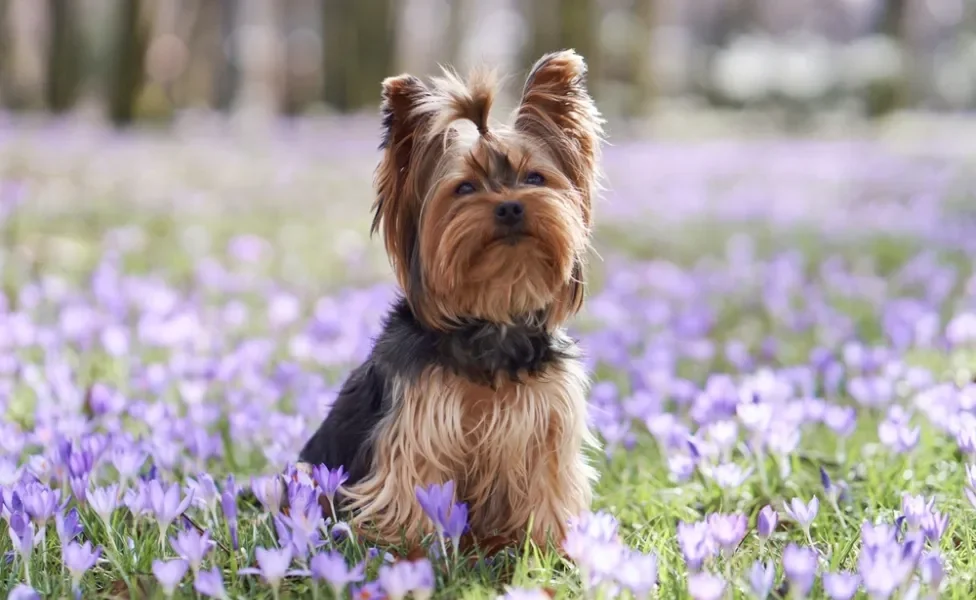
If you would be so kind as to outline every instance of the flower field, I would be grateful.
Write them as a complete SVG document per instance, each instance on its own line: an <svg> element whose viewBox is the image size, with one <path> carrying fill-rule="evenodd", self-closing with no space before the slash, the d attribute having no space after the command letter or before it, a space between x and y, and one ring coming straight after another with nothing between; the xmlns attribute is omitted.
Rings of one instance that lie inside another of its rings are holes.
<svg viewBox="0 0 976 600"><path fill-rule="evenodd" d="M976 577L976 166L932 148L900 148L861 141L620 142L605 149L606 191L598 207L588 303L572 326L594 377L589 414L605 450L592 458L601 473L592 514L579 515L561 549L528 547L491 557L461 556L456 547L467 509L452 502L450 483L417 491L438 532L426 557L399 558L396 549L368 547L345 523L323 519L323 510L343 483L343 472L297 473L290 464L328 410L346 373L365 357L395 291L379 241L367 238L378 125L368 120L283 124L268 138L234 136L205 121L167 132L118 133L77 123L0 123L0 591L12 598L614 598L973 598Z"/></svg>

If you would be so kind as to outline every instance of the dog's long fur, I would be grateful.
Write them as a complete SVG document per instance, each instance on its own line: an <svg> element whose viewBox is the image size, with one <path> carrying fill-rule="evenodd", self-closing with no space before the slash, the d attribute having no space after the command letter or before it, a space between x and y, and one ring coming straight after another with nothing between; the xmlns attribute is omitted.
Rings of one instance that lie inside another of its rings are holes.
<svg viewBox="0 0 976 600"><path fill-rule="evenodd" d="M469 504L471 533L477 538L500 537L521 541L528 532L537 543L562 540L568 519L589 508L595 471L586 462L585 448L597 445L585 422L588 381L578 357L578 349L561 328L583 303L584 256L589 240L592 198L596 192L602 120L585 88L585 64L572 50L545 55L530 72L512 127L493 127L488 118L495 86L494 75L480 71L464 82L450 72L428 85L406 74L383 82L384 116L383 157L377 169L374 231L380 230L404 296L395 304L368 360L351 374L324 422L302 450L300 462L346 468L350 473L342 504L382 542L417 541L431 529L415 497L415 487L455 480L457 500ZM500 231L492 212L505 201L519 201L526 216L517 228ZM474 124L477 136L467 140L455 124L466 119Z"/></svg>

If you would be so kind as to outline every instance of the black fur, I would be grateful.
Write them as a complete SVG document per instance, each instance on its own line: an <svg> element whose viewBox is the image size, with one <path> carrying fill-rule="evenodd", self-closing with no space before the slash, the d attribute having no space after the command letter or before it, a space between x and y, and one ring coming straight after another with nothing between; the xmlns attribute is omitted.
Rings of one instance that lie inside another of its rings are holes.
<svg viewBox="0 0 976 600"><path fill-rule="evenodd" d="M541 328L527 325L505 327L485 321L472 321L446 333L426 329L417 319L402 297L394 305L368 359L350 374L325 420L300 453L299 460L314 465L324 464L331 468L343 465L349 472L348 486L368 476L372 458L372 434L379 422L394 406L391 383L395 377L408 382L414 381L429 367L438 365L472 381L491 386L498 375L506 375L516 382L521 375L534 376L553 363L578 357L578 350L574 341L561 332L548 332Z"/></svg>

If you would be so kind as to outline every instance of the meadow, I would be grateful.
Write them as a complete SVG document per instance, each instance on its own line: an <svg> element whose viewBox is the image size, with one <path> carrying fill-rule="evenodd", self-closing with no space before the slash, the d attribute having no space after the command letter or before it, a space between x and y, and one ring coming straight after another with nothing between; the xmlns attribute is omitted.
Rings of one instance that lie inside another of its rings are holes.
<svg viewBox="0 0 976 600"><path fill-rule="evenodd" d="M976 592L976 166L934 144L906 146L861 140L701 140L693 142L619 141L605 150L606 192L597 210L588 302L572 326L594 378L589 415L604 449L592 458L601 475L592 512L578 517L561 549L528 547L489 557L459 556L452 545L460 527L449 501L430 515L441 531L425 558L401 559L394 549L369 547L344 523L323 519L321 507L343 483L341 473L316 470L311 477L296 474L290 463L326 413L346 373L365 357L395 291L379 240L367 237L378 123L351 120L279 124L267 137L230 134L220 123L192 122L169 132L118 132L74 122L0 125L0 589L8 598L550 598L974 598Z"/></svg>

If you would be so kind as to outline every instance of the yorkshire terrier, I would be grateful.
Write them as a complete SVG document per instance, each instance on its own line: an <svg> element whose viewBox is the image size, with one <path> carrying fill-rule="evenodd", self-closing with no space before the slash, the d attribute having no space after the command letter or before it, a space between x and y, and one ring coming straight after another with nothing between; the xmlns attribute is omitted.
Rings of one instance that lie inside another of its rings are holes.
<svg viewBox="0 0 976 600"><path fill-rule="evenodd" d="M598 445L587 424L588 380L575 342L562 329L566 321L580 310L584 299L584 261L591 233L591 202L597 193L603 120L586 88L584 60L571 49L543 56L530 70L511 126L488 124L497 80L489 71L476 71L464 81L449 71L427 83L407 74L386 79L382 85L383 140L374 182L377 195L371 232L381 231L402 295L391 309L369 358L349 375L327 417L299 454L300 465L344 466L349 475L341 502L355 524L372 532L379 544L417 543L432 530L414 494L417 487L454 480L456 500L469 504L469 533L476 539L561 543L570 519L589 508L596 474L584 454ZM459 125L466 121L475 124L468 136Z"/></svg>

